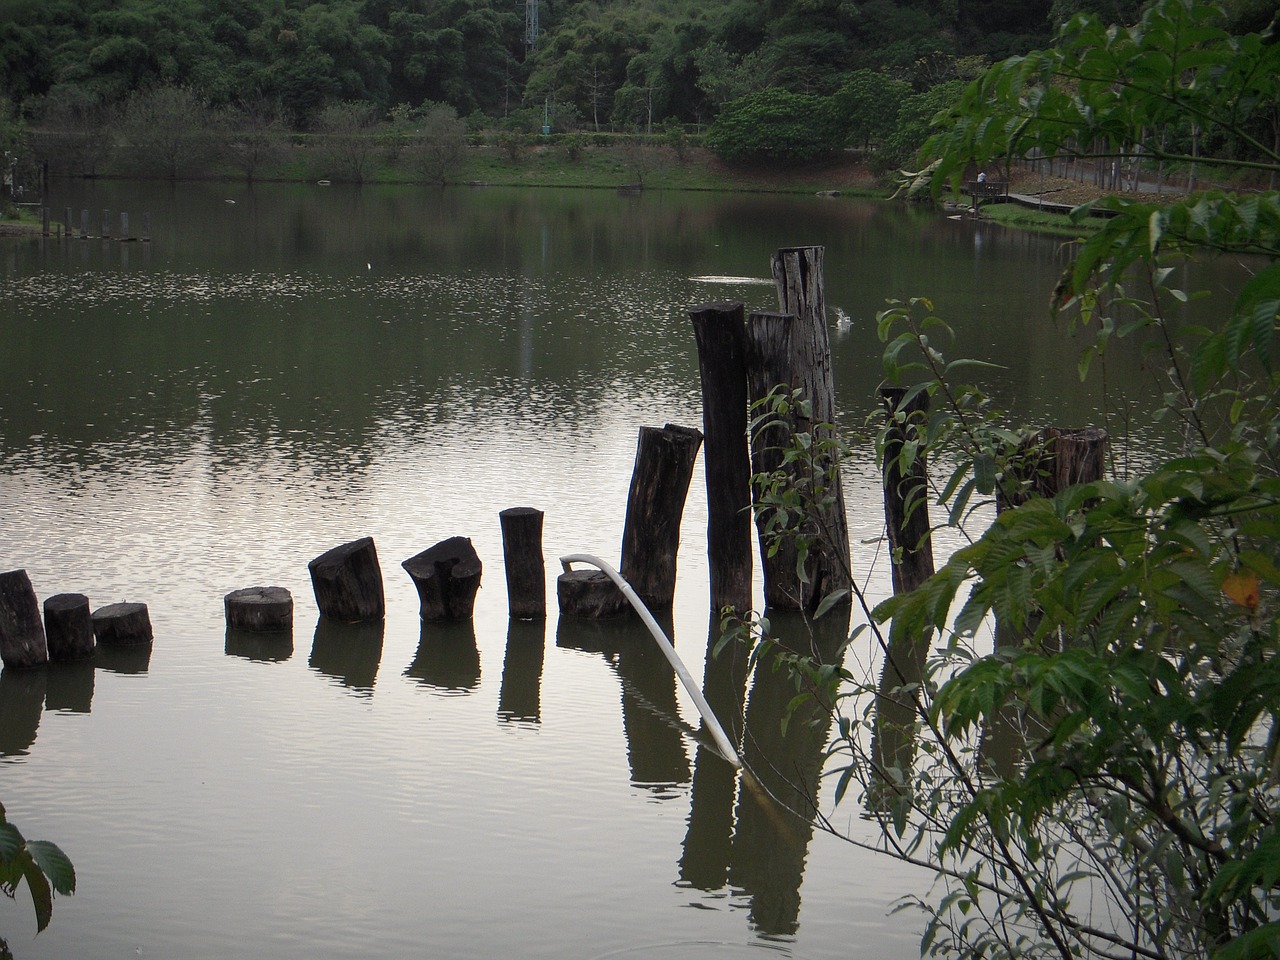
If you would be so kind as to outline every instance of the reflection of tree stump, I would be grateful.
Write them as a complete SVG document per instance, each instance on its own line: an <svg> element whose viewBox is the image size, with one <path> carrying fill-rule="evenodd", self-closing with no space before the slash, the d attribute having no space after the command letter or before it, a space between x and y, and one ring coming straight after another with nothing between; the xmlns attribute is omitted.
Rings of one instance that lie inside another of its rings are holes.
<svg viewBox="0 0 1280 960"><path fill-rule="evenodd" d="M102 607L92 613L92 623L97 642L101 644L114 644L125 645L149 643L154 638L147 606L141 603L117 603Z"/></svg>
<svg viewBox="0 0 1280 960"><path fill-rule="evenodd" d="M374 542L369 536L336 547L314 559L308 565L318 608L321 614L338 621L349 622L380 620L385 617L385 602L382 579Z"/></svg>
<svg viewBox="0 0 1280 960"><path fill-rule="evenodd" d="M47 663L48 657L45 634L35 593L25 569L0 573L0 658L6 667L23 668Z"/></svg>
<svg viewBox="0 0 1280 960"><path fill-rule="evenodd" d="M475 597L480 586L482 564L468 537L451 537L402 562L402 566L413 580L420 598L420 618L425 621L469 621L473 616Z"/></svg>
<svg viewBox="0 0 1280 960"><path fill-rule="evenodd" d="M293 622L293 601L289 590L278 586L246 588L234 591L224 596L224 603L227 626L257 632L291 631Z"/></svg>
<svg viewBox="0 0 1280 960"><path fill-rule="evenodd" d="M516 619L546 619L546 605L545 562L542 548L543 512L531 507L517 507L501 511L499 515L503 537L504 559L508 598L509 616Z"/></svg>
<svg viewBox="0 0 1280 960"><path fill-rule="evenodd" d="M560 611L563 615L587 619L605 619L621 616L630 609L629 603L621 591L604 572L596 570L571 570L560 575L557 580L557 594Z"/></svg>
<svg viewBox="0 0 1280 960"><path fill-rule="evenodd" d="M49 657L51 661L72 661L87 658L93 654L95 647L95 638L89 600L84 594L68 593L47 598L43 605L44 621Z"/></svg>

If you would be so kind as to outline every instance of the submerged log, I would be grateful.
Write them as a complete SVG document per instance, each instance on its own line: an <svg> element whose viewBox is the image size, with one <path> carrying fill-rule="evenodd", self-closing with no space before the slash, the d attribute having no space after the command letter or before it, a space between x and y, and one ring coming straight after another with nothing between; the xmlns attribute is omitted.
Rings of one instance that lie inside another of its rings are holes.
<svg viewBox="0 0 1280 960"><path fill-rule="evenodd" d="M711 583L710 600L713 610L731 606L743 612L751 607L752 575L750 461L747 438L747 387L746 383L744 311L741 303L710 303L690 309L697 346L703 403L704 463L708 502L708 555Z"/></svg>
<svg viewBox="0 0 1280 960"><path fill-rule="evenodd" d="M583 619L607 619L622 616L631 610L629 602L612 580L603 571L582 569L566 571L557 578L557 596L561 615Z"/></svg>
<svg viewBox="0 0 1280 960"><path fill-rule="evenodd" d="M293 622L293 600L290 592L287 588L276 586L241 588L224 596L224 606L227 627L257 632L292 631Z"/></svg>
<svg viewBox="0 0 1280 960"><path fill-rule="evenodd" d="M702 443L702 433L696 429L668 424L662 428L641 427L629 493L622 542L620 573L651 611L670 610L674 601L681 520L698 450Z"/></svg>
<svg viewBox="0 0 1280 960"><path fill-rule="evenodd" d="M46 598L43 605L44 624L49 657L50 661L73 661L87 658L93 655L96 643L88 596L76 593L65 593Z"/></svg>
<svg viewBox="0 0 1280 960"><path fill-rule="evenodd" d="M371 537L364 537L334 548L314 559L308 565L318 608L321 614L341 622L357 622L383 619L385 615L385 601L382 578L374 542Z"/></svg>
<svg viewBox="0 0 1280 960"><path fill-rule="evenodd" d="M402 562L402 566L413 580L420 598L420 618L425 621L464 621L473 618L475 597L481 583L482 564L468 537L451 537Z"/></svg>
<svg viewBox="0 0 1280 960"><path fill-rule="evenodd" d="M100 608L92 613L92 620L95 636L99 644L131 645L150 643L154 637L147 607L144 603L123 602L108 605Z"/></svg>
<svg viewBox="0 0 1280 960"><path fill-rule="evenodd" d="M501 511L499 516L503 539L504 563L507 588L509 616L514 619L545 619L547 611L545 562L542 548L543 512L531 507L516 507Z"/></svg>
<svg viewBox="0 0 1280 960"><path fill-rule="evenodd" d="M33 587L25 569L0 573L0 659L6 667L21 668L37 666L48 661L45 631L41 620L40 609Z"/></svg>

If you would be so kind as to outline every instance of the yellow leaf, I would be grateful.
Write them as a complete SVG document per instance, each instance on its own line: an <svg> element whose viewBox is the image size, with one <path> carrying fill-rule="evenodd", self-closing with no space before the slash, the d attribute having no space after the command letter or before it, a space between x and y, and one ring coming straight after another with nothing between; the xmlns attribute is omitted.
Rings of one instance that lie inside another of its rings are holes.
<svg viewBox="0 0 1280 960"><path fill-rule="evenodd" d="M1227 575L1223 582L1222 591L1232 601L1247 608L1251 612L1257 608L1259 601L1259 580L1256 574L1247 570L1237 570Z"/></svg>

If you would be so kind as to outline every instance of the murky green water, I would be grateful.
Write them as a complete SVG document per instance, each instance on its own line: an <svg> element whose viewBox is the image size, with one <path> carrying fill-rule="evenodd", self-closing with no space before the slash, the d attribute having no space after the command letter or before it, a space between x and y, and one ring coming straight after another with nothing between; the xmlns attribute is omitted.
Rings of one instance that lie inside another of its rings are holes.
<svg viewBox="0 0 1280 960"><path fill-rule="evenodd" d="M38 938L26 898L0 906L0 932L20 958L724 957L770 952L797 958L914 957L919 931L911 915L887 916L894 899L930 880L819 833L761 800L697 739L698 716L658 652L635 627L560 621L553 605L557 556L586 551L616 562L638 427L668 423L701 426L697 365L687 308L707 300L742 299L749 309L776 310L768 257L783 245L824 244L838 397L845 422L860 425L880 379L873 317L886 298L927 294L960 331L960 350L1007 366L991 379L1025 419L1075 426L1098 421L1101 398L1075 383L1073 349L1041 317L1062 260L1058 241L853 200L480 189L59 185L53 207L151 214L151 242L0 240L0 569L26 568L40 597L82 591L95 607L120 600L147 602L157 638L149 652L0 676L0 801L28 836L55 839L76 862L80 886ZM699 465L685 513L676 608L668 625L681 655L730 723L748 722L745 756L781 798L819 780L824 734L780 730L789 689L771 672L747 679L706 658L709 635L703 476ZM377 542L389 608L383 626L334 632L317 619L306 563L332 546L367 534ZM473 625L423 625L402 560L451 535L470 536L486 567ZM498 511L514 505L543 509L551 614L545 625L508 621ZM288 586L297 604L292 640L266 643L225 634L222 595L259 583ZM846 476L855 562L875 597L888 590L878 486L869 452ZM859 833L855 806L835 811L836 825Z"/></svg>

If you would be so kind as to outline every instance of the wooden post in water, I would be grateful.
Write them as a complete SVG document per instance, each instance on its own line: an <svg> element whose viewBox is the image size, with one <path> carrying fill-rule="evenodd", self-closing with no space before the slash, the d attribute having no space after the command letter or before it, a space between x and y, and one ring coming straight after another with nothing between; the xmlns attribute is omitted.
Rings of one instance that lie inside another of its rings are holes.
<svg viewBox="0 0 1280 960"><path fill-rule="evenodd" d="M891 552L893 590L896 595L916 589L935 572L931 541L928 508L927 464L922 435L929 404L928 394L922 391L903 404L907 391L902 388L883 388L879 394L889 420L884 447L884 495L887 536ZM901 784L908 781L915 754L914 728L917 717L915 691L922 679L932 634L908 635L890 640L877 692L872 754L877 776L868 795L870 804L891 803ZM905 443L919 442L915 457L905 470L899 459Z"/></svg>
<svg viewBox="0 0 1280 960"><path fill-rule="evenodd" d="M888 541L893 554L892 579L895 593L911 592L936 572L932 548L928 507L927 464L922 432L929 405L929 395L921 390L906 405L902 403L907 391L903 388L884 388L879 392L890 423L884 448L884 495ZM904 473L899 457L906 442L918 442L915 459Z"/></svg>
<svg viewBox="0 0 1280 960"><path fill-rule="evenodd" d="M46 206L41 208L42 236L45 237L49 237L51 232L50 229L50 213L49 208Z"/></svg>
<svg viewBox="0 0 1280 960"><path fill-rule="evenodd" d="M791 376L791 338L796 319L792 316L773 313L753 313L748 318L746 327L748 398L752 416L760 416L764 411L758 406L776 387L789 383ZM767 517L757 515L757 529L766 609L797 610L804 606L802 588L796 573L796 546L792 537L779 535L769 529ZM771 474L783 466L783 448L789 439L787 429L780 423L750 436L752 474ZM788 418L794 428L794 418Z"/></svg>
<svg viewBox="0 0 1280 960"><path fill-rule="evenodd" d="M531 507L516 507L500 511L499 516L503 540L504 564L507 588L509 616L514 619L545 619L547 610L546 601L545 565L542 543L544 512Z"/></svg>
<svg viewBox="0 0 1280 960"><path fill-rule="evenodd" d="M147 606L142 603L122 602L105 606L93 611L91 616L96 640L101 644L128 645L149 644L153 638L153 631Z"/></svg>
<svg viewBox="0 0 1280 960"><path fill-rule="evenodd" d="M811 418L806 421L797 411L795 427L798 431L810 433L815 443L832 438L835 418L834 385L831 367L830 341L826 315L824 281L824 248L812 246L779 249L770 262L777 288L780 313L796 317L789 341L789 387L802 390L811 407ZM801 593L805 608L813 609L829 591L848 587L850 560L847 520L838 460L820 457L817 467L828 476L832 495L830 505L817 511L815 521L824 534L811 548L806 570L810 582Z"/></svg>
<svg viewBox="0 0 1280 960"><path fill-rule="evenodd" d="M110 211L104 208L102 211L101 226L101 235L103 239L108 239L110 236Z"/></svg>
<svg viewBox="0 0 1280 960"><path fill-rule="evenodd" d="M562 617L571 617L588 620L609 619L622 616L632 611L629 602L609 576L602 571L594 569L573 569L560 574L557 579L557 600Z"/></svg>
<svg viewBox="0 0 1280 960"><path fill-rule="evenodd" d="M379 620L385 618L385 601L382 578L374 542L371 537L364 537L331 549L308 563L316 600L320 613L337 621L352 622Z"/></svg>
<svg viewBox="0 0 1280 960"><path fill-rule="evenodd" d="M64 220L66 236L68 240L74 237L73 229L74 225L72 208L66 206L65 211Z"/></svg>
<svg viewBox="0 0 1280 960"><path fill-rule="evenodd" d="M90 212L87 208L81 209L80 228L80 239L88 239L90 235Z"/></svg>
<svg viewBox="0 0 1280 960"><path fill-rule="evenodd" d="M457 536L442 541L401 563L414 582L420 598L420 618L424 621L465 621L473 618L475 597L480 587L482 564L469 538Z"/></svg>
<svg viewBox="0 0 1280 960"><path fill-rule="evenodd" d="M276 586L241 588L224 596L224 610L227 627L254 632L291 632L293 624L293 600L290 592L287 588Z"/></svg>
<svg viewBox="0 0 1280 960"><path fill-rule="evenodd" d="M48 661L47 645L38 602L28 575L24 568L0 574L0 659L5 667L26 668L40 665Z"/></svg>
<svg viewBox="0 0 1280 960"><path fill-rule="evenodd" d="M49 659L55 662L85 659L93 654L96 643L88 597L82 594L66 593L47 598L43 605L44 622Z"/></svg>
<svg viewBox="0 0 1280 960"><path fill-rule="evenodd" d="M690 310L698 351L703 404L704 463L708 501L708 553L711 583L710 600L713 610L731 606L742 612L751 607L751 518L750 461L747 437L747 385L745 367L744 305L723 302L700 305Z"/></svg>
<svg viewBox="0 0 1280 960"><path fill-rule="evenodd" d="M1043 428L1037 436L1022 446L1027 459L1011 471L1011 488L1001 491L997 498L997 512L1013 508L1034 498L1052 498L1074 484L1093 482L1103 477L1107 453L1108 435L1102 428L1063 429ZM998 714L984 732L981 747L982 754L999 774L1009 776L1016 770L1016 759L1025 746L1017 712L1010 709ZM1018 649L1026 645L1036 629L1037 619L1035 613L1019 631L998 615L995 619L994 643L997 650Z"/></svg>
<svg viewBox="0 0 1280 960"><path fill-rule="evenodd" d="M128 212L121 212L120 217L120 233L119 240L124 241L128 241L133 239L130 232L129 220L129 216Z"/></svg>
<svg viewBox="0 0 1280 960"><path fill-rule="evenodd" d="M142 212L142 226L140 239L144 242L150 242L151 238L151 220L149 212Z"/></svg>
<svg viewBox="0 0 1280 960"><path fill-rule="evenodd" d="M671 611L674 600L680 525L695 461L704 436L696 429L668 424L661 428L641 427L629 493L622 541L620 573L652 613Z"/></svg>

